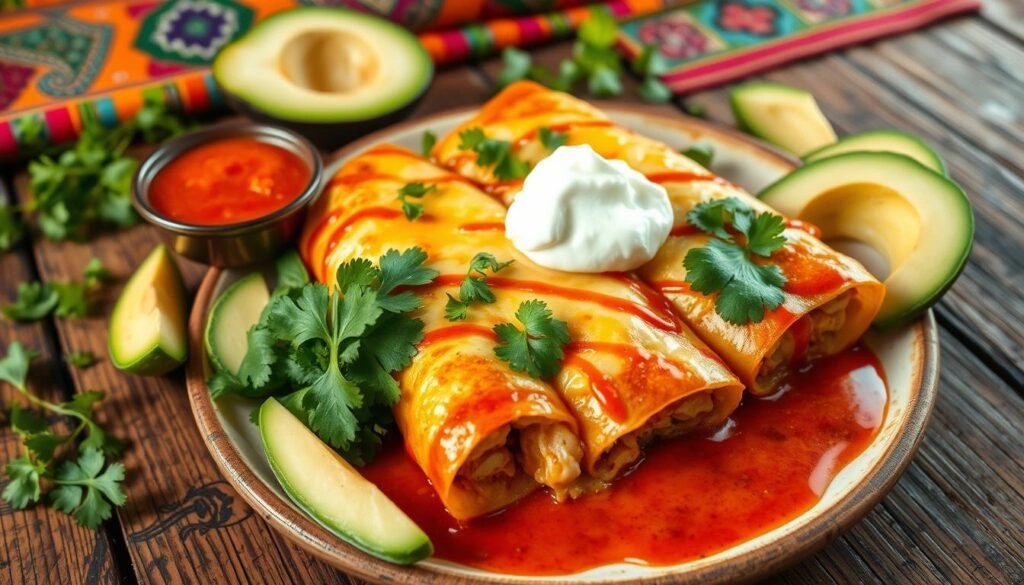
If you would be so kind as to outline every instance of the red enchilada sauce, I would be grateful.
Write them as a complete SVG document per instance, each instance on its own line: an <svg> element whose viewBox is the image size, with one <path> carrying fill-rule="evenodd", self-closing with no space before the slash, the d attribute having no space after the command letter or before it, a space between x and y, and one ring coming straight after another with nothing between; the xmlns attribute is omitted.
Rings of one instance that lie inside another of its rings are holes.
<svg viewBox="0 0 1024 585"><path fill-rule="evenodd" d="M299 156L281 147L249 138L229 138L199 145L187 151L166 165L155 177L150 187L149 196L150 203L159 214L184 223L199 225L226 225L266 216L286 206L300 195L310 182L312 171Z"/></svg>
<svg viewBox="0 0 1024 585"><path fill-rule="evenodd" d="M545 491L538 491L500 513L462 524L450 517L422 472L399 445L393 445L363 472L419 524L432 539L437 557L497 572L527 575L549 575L574 573L605 564L627 562L666 565L703 557L743 542L784 523L812 507L835 475L869 445L884 420L887 393L881 366L871 351L857 346L796 373L774 396L758 399L749 396L724 426L710 435L677 439L653 445L633 471L602 492L557 505Z"/></svg>

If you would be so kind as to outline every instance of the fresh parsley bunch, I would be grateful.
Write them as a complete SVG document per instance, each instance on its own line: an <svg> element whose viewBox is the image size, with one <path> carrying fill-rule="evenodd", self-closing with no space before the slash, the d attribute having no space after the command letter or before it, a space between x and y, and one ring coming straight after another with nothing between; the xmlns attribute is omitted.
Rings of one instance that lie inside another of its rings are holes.
<svg viewBox="0 0 1024 585"><path fill-rule="evenodd" d="M209 383L215 398L232 392L248 396L282 396L282 403L319 436L357 466L365 464L375 455L393 422L389 408L399 399L399 386L392 374L409 365L423 336L423 321L408 315L423 304L411 288L431 283L439 273L423 265L428 255L417 247L400 252L392 249L379 258L377 265L366 259L356 259L339 266L334 289L315 282L277 293L264 310L258 323L248 332L248 348L236 379L222 372Z"/></svg>
<svg viewBox="0 0 1024 585"><path fill-rule="evenodd" d="M715 304L716 312L726 321L740 325L763 320L766 311L778 308L784 300L782 289L787 280L779 267L766 261L786 244L784 219L770 212L758 213L737 197L706 201L697 205L687 215L688 223L713 236L706 245L688 250L683 263L687 271L685 278L693 290L709 295L717 295Z"/></svg>
<svg viewBox="0 0 1024 585"><path fill-rule="evenodd" d="M79 524L93 529L112 515L112 506L122 506L126 499L121 483L125 476L125 467L119 462L108 462L106 458L118 455L122 448L121 442L104 431L93 418L94 406L104 397L102 392L86 390L65 403L54 403L38 397L28 389L27 378L30 361L37 355L15 341L9 345L6 356L0 360L0 379L14 387L31 406L77 421L73 431L66 433L55 432L43 416L16 403L11 404L10 419L13 429L22 442L23 455L8 462L4 468L9 481L1 496L12 508L21 509L39 501L43 494L43 481L55 486L48 494L51 505L58 510L72 515ZM58 461L57 454L65 445L75 449L75 442L79 439L77 458Z"/></svg>

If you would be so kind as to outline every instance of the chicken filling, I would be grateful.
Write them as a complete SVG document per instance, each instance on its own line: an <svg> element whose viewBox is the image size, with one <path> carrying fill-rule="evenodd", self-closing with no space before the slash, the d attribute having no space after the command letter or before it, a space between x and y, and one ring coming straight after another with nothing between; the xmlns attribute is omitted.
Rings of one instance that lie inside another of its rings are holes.
<svg viewBox="0 0 1024 585"><path fill-rule="evenodd" d="M704 426L714 409L714 400L711 392L702 392L681 399L649 418L643 426L620 438L604 453L594 466L592 476L603 482L609 482L639 459L641 449L647 444L656 439L666 439L682 435Z"/></svg>
<svg viewBox="0 0 1024 585"><path fill-rule="evenodd" d="M521 472L530 475L539 483L550 487L559 499L563 499L569 487L581 473L580 463L583 453L580 441L566 424L527 424L520 425L507 425L489 435L477 445L467 461L459 471L460 478L483 489L489 484L511 480Z"/></svg>
<svg viewBox="0 0 1024 585"><path fill-rule="evenodd" d="M762 363L756 381L757 395L772 391L789 370L790 365L797 362L808 361L832 354L841 349L839 335L847 320L849 309L855 293L851 290L847 290L832 300L808 313L804 318L809 331L800 335L806 335L806 342L801 344L798 337L798 326L791 327L780 338Z"/></svg>

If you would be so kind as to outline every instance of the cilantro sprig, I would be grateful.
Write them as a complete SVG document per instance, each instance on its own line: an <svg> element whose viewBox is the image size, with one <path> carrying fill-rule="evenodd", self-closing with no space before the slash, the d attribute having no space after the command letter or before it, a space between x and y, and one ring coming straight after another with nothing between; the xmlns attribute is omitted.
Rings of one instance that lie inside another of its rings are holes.
<svg viewBox="0 0 1024 585"><path fill-rule="evenodd" d="M0 312L9 319L20 321L33 321L40 320L53 313L58 317L85 317L89 312L91 298L99 289L104 282L110 279L109 273L98 258L92 258L85 268L82 282L66 282L60 281L44 282L21 282L17 288L17 297L13 302L0 305Z"/></svg>
<svg viewBox="0 0 1024 585"><path fill-rule="evenodd" d="M591 96L601 98L616 96L623 93L622 75L623 71L622 61L614 46L618 35L618 25L614 17L607 9L593 9L590 16L579 27L571 58L562 61L556 73L534 63L529 53L513 47L506 48L502 54L504 66L497 79L497 87L503 87L519 80L530 79L556 90L569 91L582 82ZM645 101L658 103L668 101L672 96L671 90L660 80L660 76L668 72L668 64L655 45L646 45L631 63L631 69L642 81L636 92Z"/></svg>
<svg viewBox="0 0 1024 585"><path fill-rule="evenodd" d="M421 140L421 150L422 156L426 158L429 157L432 150L437 142L437 137L435 133L427 129L423 134Z"/></svg>
<svg viewBox="0 0 1024 585"><path fill-rule="evenodd" d="M159 142L188 130L187 126L161 102L150 101L144 104L134 118L111 129L105 128L96 116L84 111L82 132L77 142L59 154L43 154L28 164L32 198L21 205L0 204L0 249L8 249L21 239L26 231L24 216L32 213L44 237L57 240L83 240L98 226L129 227L139 220L131 205L130 193L131 181L138 164L136 159L126 154L127 148L137 136L149 143ZM42 142L43 130L33 128L27 134Z"/></svg>
<svg viewBox="0 0 1024 585"><path fill-rule="evenodd" d="M459 297L455 298L449 293L445 309L446 320L453 321L463 320L467 317L469 306L476 302L488 304L494 303L496 299L494 294L486 280L487 270L496 273L511 265L515 260L500 262L491 254L487 253L478 253L471 259L466 275L460 285Z"/></svg>
<svg viewBox="0 0 1024 585"><path fill-rule="evenodd" d="M547 127L541 127L538 131L538 136L539 140L544 147L550 151L553 151L567 143L568 137L568 133L555 131Z"/></svg>
<svg viewBox="0 0 1024 585"><path fill-rule="evenodd" d="M424 208L423 204L412 201L409 199L421 199L427 194L437 189L437 184L426 185L421 182L415 182L404 185L399 189L397 197L401 204L404 215L410 221L414 221L422 216Z"/></svg>
<svg viewBox="0 0 1024 585"><path fill-rule="evenodd" d="M493 331L497 335L499 342L494 351L499 358L509 363L510 368L515 371L524 371L532 377L540 379L550 378L557 373L564 359L564 348L570 340L567 324L555 318L545 302L536 299L522 302L515 313L515 317L522 325L521 329L512 323L502 323L494 326Z"/></svg>
<svg viewBox="0 0 1024 585"><path fill-rule="evenodd" d="M384 436L393 425L390 408L399 398L399 385L391 374L409 365L423 336L423 321L408 315L423 304L413 289L431 283L438 273L424 265L427 254L417 247L403 251L389 250L376 264L366 259L356 259L341 265L336 273L336 286L332 289L320 283L310 283L275 294L248 335L248 347L237 376L220 372L208 383L215 398L234 393L251 397L275 396L319 436L357 466L368 463L380 448Z"/></svg>
<svg viewBox="0 0 1024 585"><path fill-rule="evenodd" d="M688 223L713 236L706 245L688 250L683 263L687 271L686 280L693 290L708 295L716 295L715 310L727 322L741 325L763 320L765 312L778 308L784 300L782 288L788 281L778 266L757 259L768 259L785 244L783 217L768 212L756 213L749 205L738 199L733 197L699 203L687 215Z"/></svg>
<svg viewBox="0 0 1024 585"><path fill-rule="evenodd" d="M43 416L36 410L27 409L15 402L11 406L10 421L15 434L21 439L23 454L7 463L3 469L10 480L0 496L14 509L22 509L42 499L44 482L54 486L47 496L54 509L73 515L79 524L93 529L112 515L113 506L122 506L126 499L121 483L125 476L124 466L118 462L108 462L107 458L119 455L123 443L104 431L94 419L93 412L96 405L103 397L103 393L96 391L81 392L68 402L56 403L40 398L29 389L27 382L30 361L38 355L15 341L9 345L6 356L0 360L0 380L13 386L31 407L78 421L72 432L63 433L53 430ZM63 447L74 449L79 438L77 458L68 457L60 461L56 455Z"/></svg>
<svg viewBox="0 0 1024 585"><path fill-rule="evenodd" d="M459 132L460 142L458 146L459 151L470 150L477 154L476 165L480 167L493 167L492 172L497 179L504 181L513 180L525 177L530 169L529 164L518 157L512 150L510 141L487 138L483 130L478 127L474 127Z"/></svg>

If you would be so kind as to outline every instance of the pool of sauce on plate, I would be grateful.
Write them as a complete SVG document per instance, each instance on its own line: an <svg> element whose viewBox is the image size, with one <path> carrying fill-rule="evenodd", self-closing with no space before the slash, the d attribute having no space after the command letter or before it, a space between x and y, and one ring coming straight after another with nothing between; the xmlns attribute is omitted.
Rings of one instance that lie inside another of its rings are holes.
<svg viewBox="0 0 1024 585"><path fill-rule="evenodd" d="M722 428L702 436L676 439L651 446L643 461L606 491L558 505L543 489L498 513L462 524L449 516L425 476L399 445L392 446L363 472L422 527L433 541L436 557L492 571L525 575L568 574L611 563L674 564L707 556L765 533L811 508L837 473L868 446L884 421L887 395L882 367L870 350L858 346L796 372L777 394L759 400L749 396Z"/></svg>
<svg viewBox="0 0 1024 585"><path fill-rule="evenodd" d="M175 158L156 174L149 188L149 202L159 214L184 223L198 225L226 225L266 216L286 206L298 197L308 185L312 176L312 169L297 155L281 147L251 138L227 138L198 145Z"/></svg>

